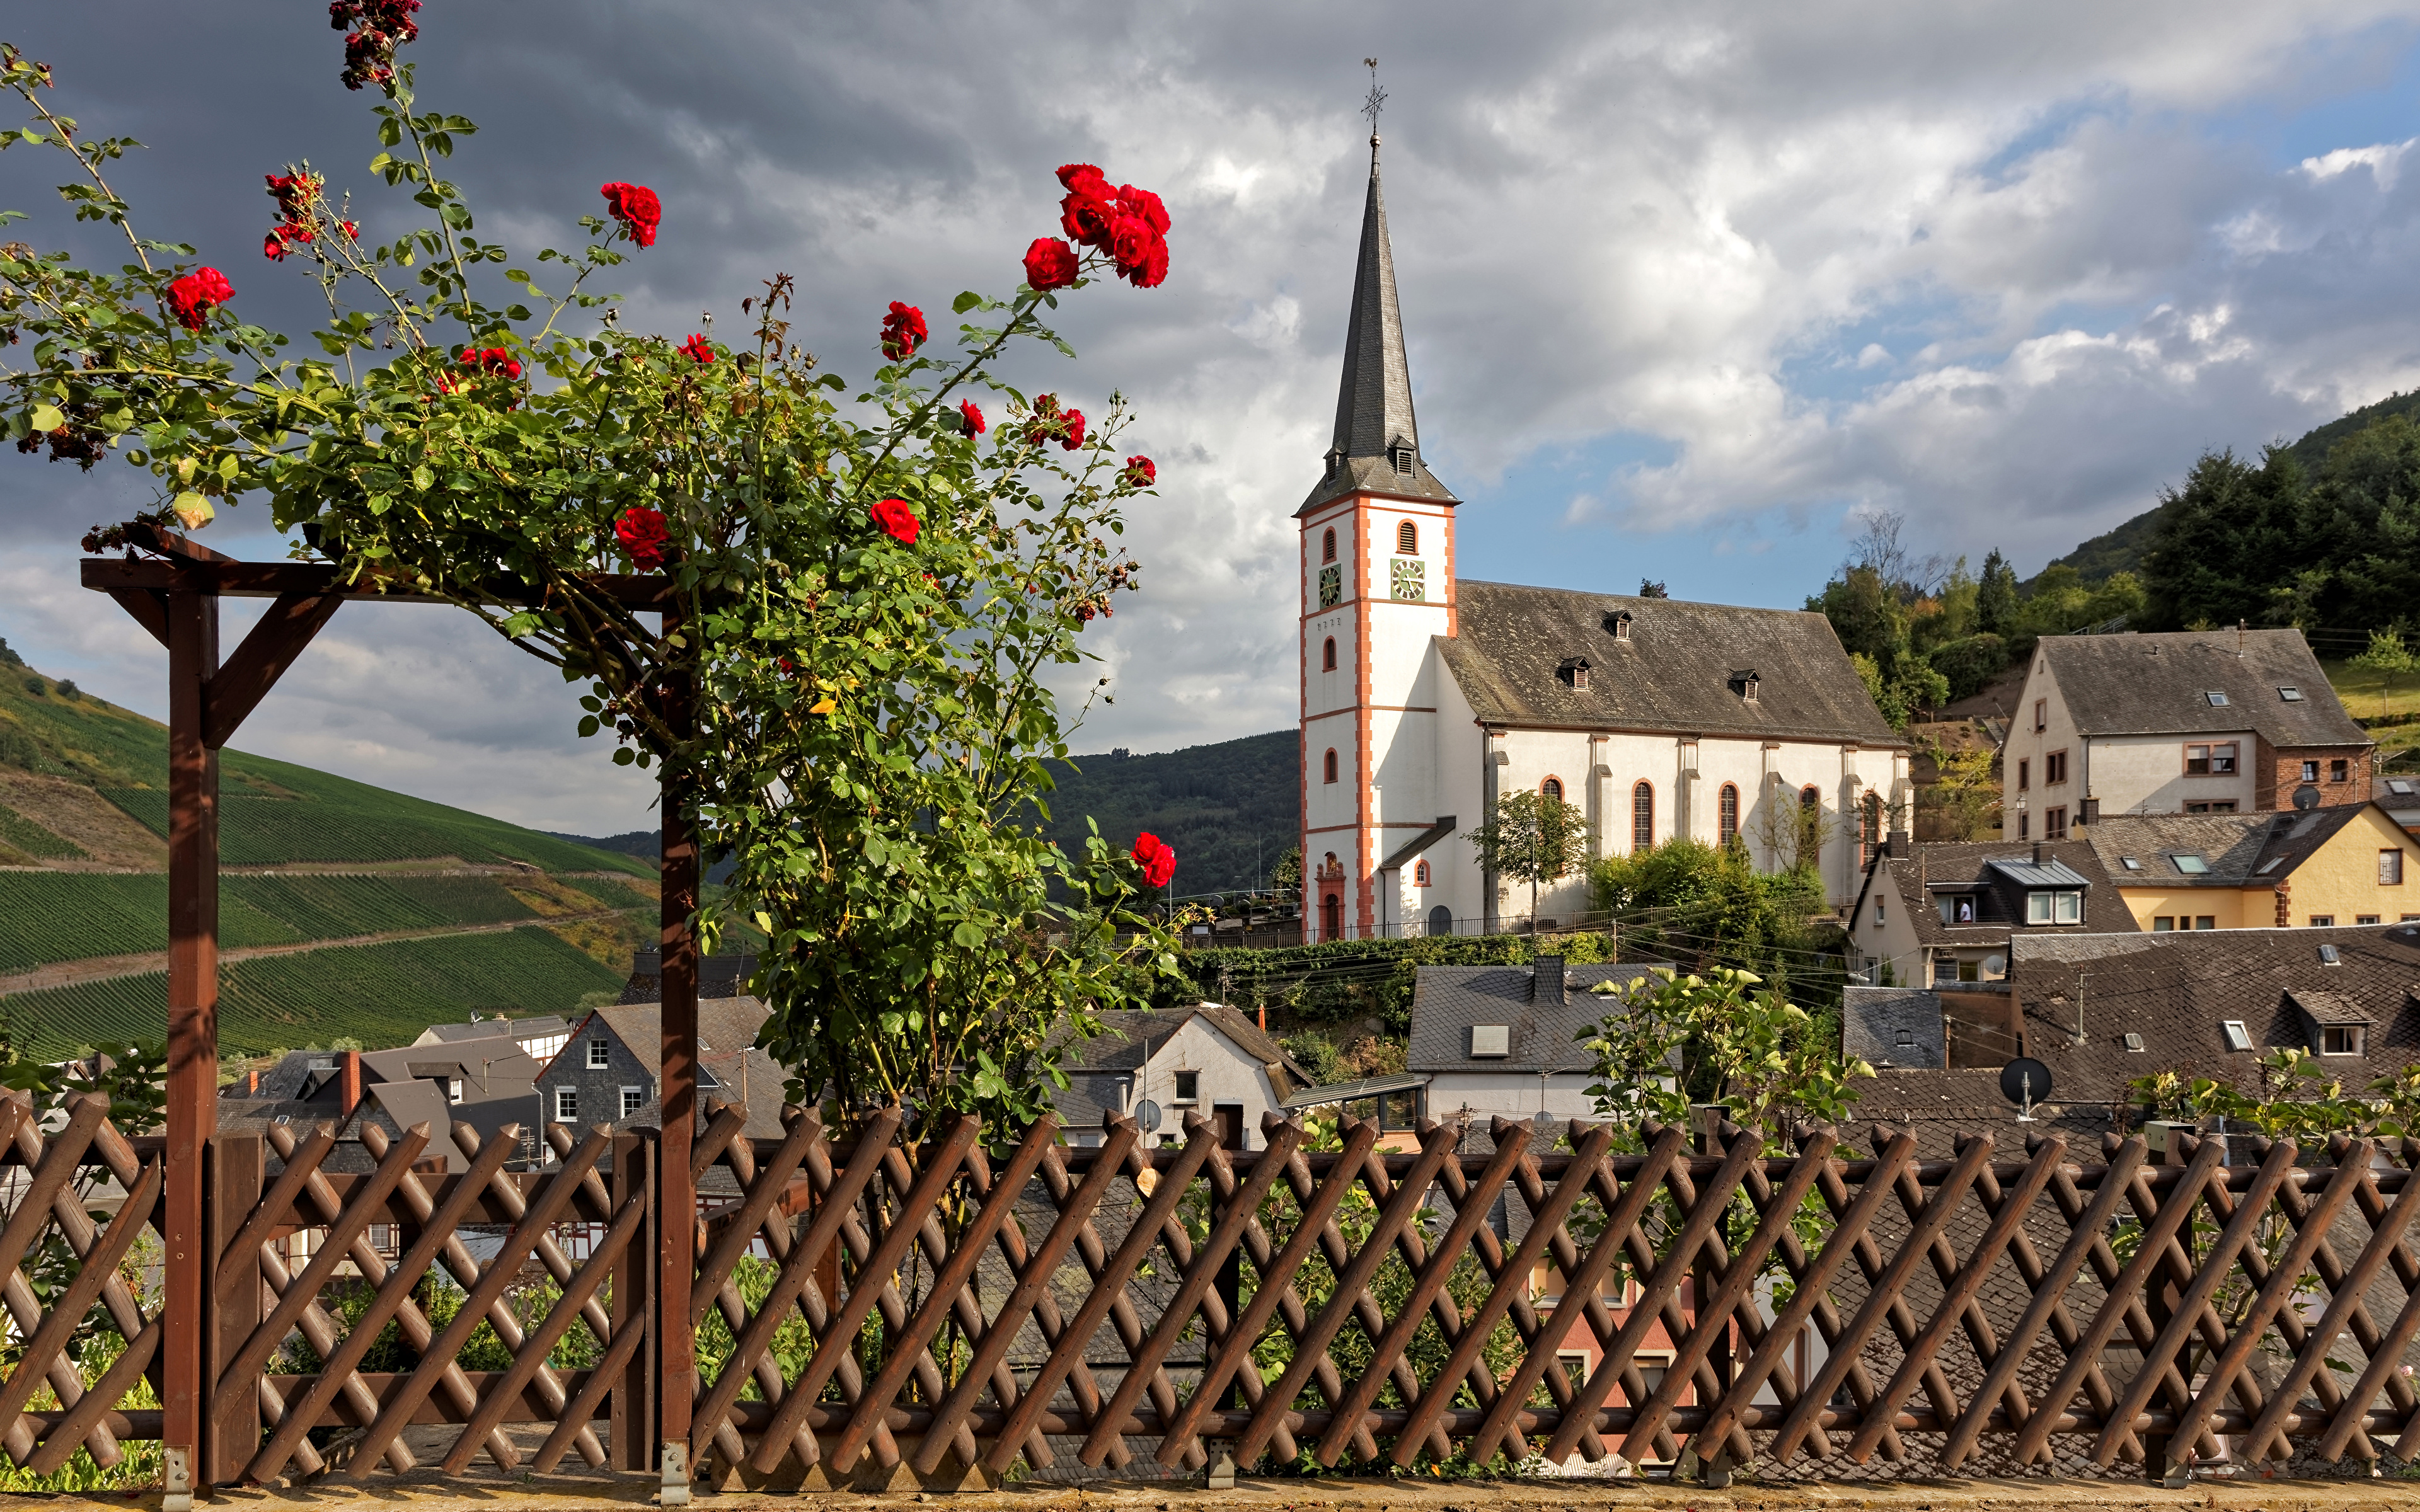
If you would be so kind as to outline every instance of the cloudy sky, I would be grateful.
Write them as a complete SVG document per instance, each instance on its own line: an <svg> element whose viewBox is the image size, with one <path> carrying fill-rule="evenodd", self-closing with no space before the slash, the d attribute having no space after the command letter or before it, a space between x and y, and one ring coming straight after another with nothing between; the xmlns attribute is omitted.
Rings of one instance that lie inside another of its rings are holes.
<svg viewBox="0 0 2420 1512"><path fill-rule="evenodd" d="M1864 511L1902 511L1918 550L2009 553L2024 572L2142 510L2207 447L2254 448L2420 381L2419 2L1751 6L1168 3L1131 7L996 0L861 6L429 0L417 47L423 101L480 122L453 164L489 235L521 251L573 243L604 179L649 183L667 207L660 242L620 273L634 325L683 335L781 270L800 279L799 334L829 366L863 378L888 300L943 309L960 287L1007 291L1024 242L1052 227L1053 166L1078 158L1163 193L1173 214L1173 270L1163 288L1084 290L1063 325L1083 358L1028 357L1016 373L1091 408L1123 389L1163 482L1131 533L1146 585L1092 637L1119 697L1087 722L1078 748L1161 749L1288 726L1295 717L1292 515L1326 446L1366 161L1363 56L1381 58L1388 206L1426 455L1460 495L1466 576L1626 592L1652 576L1683 597L1792 607L1821 583ZM302 330L316 297L299 271L262 261L263 173L307 156L391 238L420 214L368 176L370 97L340 88L341 40L313 3L225 3L166 26L155 4L86 0L16 16L6 38L57 70L54 108L150 144L116 174L146 235L190 241L234 280L245 316ZM240 746L551 828L599 834L648 823L649 786L572 738L572 698L549 671L446 610L349 608L245 730ZM149 497L117 461L88 476L0 455L0 634L40 668L157 714L164 658L142 632L72 586L75 536ZM0 157L0 205L34 212L15 236L120 259L57 205L58 160L19 146ZM222 517L210 544L245 556L278 554L256 504Z"/></svg>

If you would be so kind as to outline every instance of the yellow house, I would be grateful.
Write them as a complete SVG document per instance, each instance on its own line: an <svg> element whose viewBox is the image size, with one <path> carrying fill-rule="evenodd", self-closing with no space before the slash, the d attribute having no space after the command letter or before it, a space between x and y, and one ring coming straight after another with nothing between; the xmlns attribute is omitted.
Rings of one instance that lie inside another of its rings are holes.
<svg viewBox="0 0 2420 1512"><path fill-rule="evenodd" d="M2103 816L2085 832L2094 853L2143 931L2362 925L2420 919L2420 836L2408 831L2384 808L2373 803L2278 813Z"/></svg>

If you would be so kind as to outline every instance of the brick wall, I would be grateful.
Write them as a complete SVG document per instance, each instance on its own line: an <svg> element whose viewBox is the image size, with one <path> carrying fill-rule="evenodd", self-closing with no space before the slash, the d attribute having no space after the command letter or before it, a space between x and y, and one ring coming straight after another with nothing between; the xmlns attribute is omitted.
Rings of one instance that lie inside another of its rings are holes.
<svg viewBox="0 0 2420 1512"><path fill-rule="evenodd" d="M2258 774L2263 794L2263 807L2283 810L2292 809L2295 790L2303 784L2304 764L2316 762L2320 807L2334 807L2364 804L2370 800L2374 748L2360 746L2285 748L2269 747L2264 740L2259 748L2267 768ZM2341 760L2348 764L2345 780L2332 779L2333 762ZM2273 789L2273 799L2265 795Z"/></svg>

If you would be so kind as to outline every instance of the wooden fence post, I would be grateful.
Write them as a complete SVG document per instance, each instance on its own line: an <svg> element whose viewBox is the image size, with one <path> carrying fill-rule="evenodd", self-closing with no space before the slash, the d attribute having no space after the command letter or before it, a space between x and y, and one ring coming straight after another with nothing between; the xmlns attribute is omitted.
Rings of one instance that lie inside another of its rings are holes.
<svg viewBox="0 0 2420 1512"><path fill-rule="evenodd" d="M659 1451L665 1505L680 1504L688 1497L688 1451L695 1382L695 1349L690 1319L691 1287L697 1264L697 1219L690 1160L696 1116L697 1035L697 956L691 918L698 903L698 850L690 810L696 790L685 757L673 757L661 767L660 1031L660 1138L656 1173L659 1217L655 1351L659 1358ZM666 674L663 714L676 742L684 742L693 733L695 688L692 676L685 670ZM681 632L683 621L676 600L665 606L661 622L667 641Z"/></svg>
<svg viewBox="0 0 2420 1512"><path fill-rule="evenodd" d="M647 1217L638 1241L623 1248L613 1263L610 1322L615 1339L628 1328L649 1328L656 1217L651 1184L652 1143L629 1133L616 1135L612 1146L613 1176L611 1193L613 1211L619 1212L636 1193L646 1205ZM653 1338L647 1338L629 1358L613 1388L609 1411L611 1465L616 1471L644 1472L652 1466L651 1445L657 1442L652 1387L656 1363L652 1356Z"/></svg>
<svg viewBox="0 0 2420 1512"><path fill-rule="evenodd" d="M1730 1319L1709 1320L1706 1302L1720 1286L1702 1251L1692 1263L1690 1323L1693 1333L1712 1327L1720 1328L1706 1351L1706 1363L1720 1389L1715 1400L1727 1394L1733 1379ZM1726 1152L1719 1134L1726 1111L1720 1104L1692 1105L1696 1154L1718 1157ZM1689 1447L1697 1456L1703 1484L1715 1489L1728 1487L1730 1480L1729 1455L1718 1445L1711 1454L1698 1454L1698 1439L1693 1435ZM1697 1193L1699 1202L1718 1201L1727 1207L1731 1194L1715 1194L1701 1186ZM1718 1227L1714 1242L1728 1247L1727 1237Z"/></svg>
<svg viewBox="0 0 2420 1512"><path fill-rule="evenodd" d="M231 1253L229 1247L262 1199L265 1169L264 1141L258 1133L214 1135L208 1145L207 1221L210 1305L204 1379L210 1383L209 1410L195 1474L196 1488L229 1483L239 1478L260 1445L259 1376L225 1379L226 1365L261 1321L262 1275L259 1252Z"/></svg>
<svg viewBox="0 0 2420 1512"><path fill-rule="evenodd" d="M218 596L212 588L181 587L166 594L170 671L167 1044L163 1354L162 1386L168 1512L190 1511L208 1412L205 1364L209 1337L210 1271L215 1256L206 1226L204 1149L215 1130L218 971L218 754L205 738L209 684L218 668Z"/></svg>

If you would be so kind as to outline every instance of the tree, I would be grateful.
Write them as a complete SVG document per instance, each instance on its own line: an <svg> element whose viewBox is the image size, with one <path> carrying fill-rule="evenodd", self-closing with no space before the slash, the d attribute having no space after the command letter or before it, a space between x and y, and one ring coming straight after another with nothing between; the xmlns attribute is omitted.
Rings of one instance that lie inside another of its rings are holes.
<svg viewBox="0 0 2420 1512"><path fill-rule="evenodd" d="M2180 487L2162 489L2157 532L2145 554L2141 574L2148 623L2155 628L2180 628L2197 624L2232 625L2242 618L2262 623L2293 623L2293 609L2274 592L2312 563L2317 544L2309 539L2303 521L2304 472L2285 447L2267 447L2257 466L2226 451L2202 454Z"/></svg>
<svg viewBox="0 0 2420 1512"><path fill-rule="evenodd" d="M2001 825L2001 787L1993 771L1995 751L1983 746L1951 751L1934 740L1925 749L1935 764L1936 781L1927 790L1940 820L1940 840L1969 842L1996 838Z"/></svg>
<svg viewBox="0 0 2420 1512"><path fill-rule="evenodd" d="M1842 1057L1828 1026L1749 972L1726 967L1692 976L1659 967L1627 982L1606 981L1590 990L1606 1000L1605 1017L1578 1035L1597 1079L1588 1089L1600 1115L1633 1134L1642 1122L1683 1123L1693 1103L1718 1103L1731 1120L1775 1143L1797 1119L1835 1124L1847 1117L1858 1095L1854 1082L1876 1075L1870 1064Z"/></svg>
<svg viewBox="0 0 2420 1512"><path fill-rule="evenodd" d="M1694 963L1700 972L1725 966L1750 970L1799 995L1837 998L1841 966L1837 952L1821 949L1807 921L1826 907L1825 889L1812 871L1759 872L1742 845L1715 846L1678 838L1642 852L1599 858L1589 869L1592 907L1610 916L1627 951Z"/></svg>
<svg viewBox="0 0 2420 1512"><path fill-rule="evenodd" d="M1037 239L1011 299L958 294L955 355L927 356L923 312L901 301L866 330L883 361L860 393L789 340L790 276L777 273L738 305L746 331L737 345L630 332L589 283L655 243L662 207L644 186L611 184L582 248L516 259L475 235L473 212L437 168L476 127L461 116L416 110L411 69L372 56L348 65L379 88L380 176L435 214L435 224L373 246L307 163L272 177L271 261L293 257L326 294L331 318L303 344L239 319L234 282L216 270L155 264L191 250L137 236L103 169L135 143L70 131L44 104L50 71L6 51L0 75L39 118L15 143L54 146L76 165L69 200L126 232L134 260L113 273L11 245L0 251L0 333L31 365L0 374L12 434L83 465L116 450L156 480L162 503L138 525L198 531L225 505L256 496L343 577L452 602L586 688L580 733L611 737L615 762L664 765L667 800L695 822L705 853L732 861L726 890L697 919L702 943L742 921L765 936L753 989L771 1008L764 1040L810 1097L832 1088L845 1114L890 1102L1013 1124L1047 1106L1061 1057L1150 970L1173 969L1173 938L1136 906L1165 868L1098 835L1063 850L1022 823L1072 725L1045 679L1087 656L1078 638L1140 570L1119 546L1123 502L1155 486L1155 464L1114 446L1129 417L1116 397L1100 416L1001 383L991 365L1016 341L1066 346L1044 322L1066 292L1119 277L1146 287L1165 275L1167 217L1156 197L1069 163L1060 209L1082 244ZM611 570L655 576L667 610L653 625L595 585ZM144 549L144 532L112 528L87 537L88 549Z"/></svg>
<svg viewBox="0 0 2420 1512"><path fill-rule="evenodd" d="M2410 673L2420 670L2420 657L2406 646L2398 629L2371 630L2367 649L2349 659L2350 665L2380 672L2381 676L2381 717L2390 714L2392 677L2397 673Z"/></svg>
<svg viewBox="0 0 2420 1512"><path fill-rule="evenodd" d="M1987 555L1978 586L1977 626L1980 632L2007 638L2016 630L2019 609L2018 582L2015 572L1996 548Z"/></svg>
<svg viewBox="0 0 2420 1512"><path fill-rule="evenodd" d="M1303 856L1301 847L1297 845L1288 849L1277 861L1270 876L1270 886L1277 889L1299 888L1303 879Z"/></svg>
<svg viewBox="0 0 2420 1512"><path fill-rule="evenodd" d="M1584 816L1578 809L1557 797L1524 789L1499 796L1486 824L1466 834L1475 846L1481 868L1497 876L1530 885L1530 931L1536 931L1538 889L1541 884L1564 876L1579 864L1588 841Z"/></svg>

